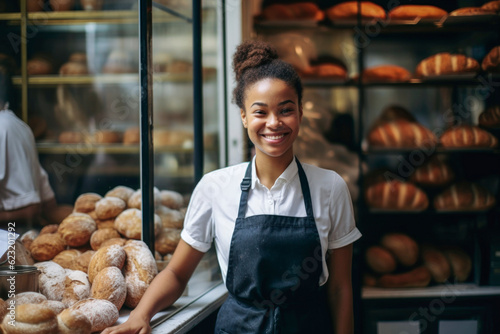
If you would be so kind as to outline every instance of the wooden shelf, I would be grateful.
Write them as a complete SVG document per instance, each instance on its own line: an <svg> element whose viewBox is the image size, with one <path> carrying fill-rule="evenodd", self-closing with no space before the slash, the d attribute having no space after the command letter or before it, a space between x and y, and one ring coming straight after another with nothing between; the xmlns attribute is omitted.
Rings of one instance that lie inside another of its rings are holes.
<svg viewBox="0 0 500 334"><path fill-rule="evenodd" d="M500 296L500 286L478 286L477 284L469 283L463 283L459 284L443 284L421 288L407 288L395 289L368 287L363 287L362 292L362 299L385 299L408 298L428 298L441 297L444 295L452 295L458 297L490 296Z"/></svg>

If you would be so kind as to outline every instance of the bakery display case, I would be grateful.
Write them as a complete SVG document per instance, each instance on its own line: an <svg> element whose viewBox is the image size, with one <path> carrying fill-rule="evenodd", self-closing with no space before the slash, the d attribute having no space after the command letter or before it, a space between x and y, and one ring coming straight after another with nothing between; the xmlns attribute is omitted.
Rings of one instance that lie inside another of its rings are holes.
<svg viewBox="0 0 500 334"><path fill-rule="evenodd" d="M401 1L396 4L382 1L320 1L288 3L277 1L256 1L244 8L253 15L242 38L260 38L274 43L281 58L293 64L304 80L304 118L296 152L301 160L335 170L347 181L356 208L357 222L363 238L355 244L354 275L356 331L362 333L492 333L498 332L499 324L492 309L499 309L498 267L494 250L498 249L499 193L499 169L500 165L498 109L500 98L498 93L499 71L500 20L498 2L478 1L445 2Z"/></svg>

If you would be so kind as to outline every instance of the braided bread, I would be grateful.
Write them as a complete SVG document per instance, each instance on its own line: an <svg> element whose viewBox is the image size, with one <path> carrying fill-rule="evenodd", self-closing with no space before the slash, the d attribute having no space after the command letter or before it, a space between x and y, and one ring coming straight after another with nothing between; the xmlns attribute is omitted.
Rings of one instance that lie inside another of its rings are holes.
<svg viewBox="0 0 500 334"><path fill-rule="evenodd" d="M416 72L416 77L422 77L438 75L453 74L470 72L474 72L478 71L480 67L478 62L474 59L460 54L453 54L442 52L424 59L417 65Z"/></svg>
<svg viewBox="0 0 500 334"><path fill-rule="evenodd" d="M499 72L500 70L500 46L495 46L497 47L492 48L483 59L481 67L485 71L495 72Z"/></svg>
<svg viewBox="0 0 500 334"><path fill-rule="evenodd" d="M448 164L438 159L432 159L416 169L414 173L410 176L410 181L421 185L430 186L440 186L448 183L454 179L454 173Z"/></svg>
<svg viewBox="0 0 500 334"><path fill-rule="evenodd" d="M369 207L376 209L393 210L416 210L421 211L427 208L429 203L427 195L420 189L413 184L394 180L389 182L381 182L373 184L366 189L365 196L366 201Z"/></svg>
<svg viewBox="0 0 500 334"><path fill-rule="evenodd" d="M396 120L396 121L385 123L375 127L370 132L368 138L369 145L373 147L396 148L413 148L420 147L424 145L433 146L437 145L437 138L432 132L425 127L417 123L405 121L406 120Z"/></svg>
<svg viewBox="0 0 500 334"><path fill-rule="evenodd" d="M486 131L476 126L464 125L460 125L449 129L445 131L442 135L440 139L442 146L448 148L495 148L498 144L498 140L493 135Z"/></svg>
<svg viewBox="0 0 500 334"><path fill-rule="evenodd" d="M496 105L488 108L482 112L479 116L479 125L490 128L496 127L500 127L500 105Z"/></svg>
<svg viewBox="0 0 500 334"><path fill-rule="evenodd" d="M485 210L491 208L495 203L495 199L489 191L483 187L477 184L469 182L461 182L452 185L436 196L433 203L436 210L440 211L455 210Z"/></svg>

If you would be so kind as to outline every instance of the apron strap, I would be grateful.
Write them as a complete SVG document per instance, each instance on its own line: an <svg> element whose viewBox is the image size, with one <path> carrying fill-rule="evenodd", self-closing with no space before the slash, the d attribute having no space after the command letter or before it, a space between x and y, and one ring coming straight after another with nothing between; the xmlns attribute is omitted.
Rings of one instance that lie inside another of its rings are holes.
<svg viewBox="0 0 500 334"><path fill-rule="evenodd" d="M238 218L244 218L246 213L249 190L251 186L252 174L252 162L250 161L246 170L245 175L240 185L242 191L241 193L238 214ZM297 158L295 158L297 165L298 169L298 173L305 205L306 213L309 218L314 218L312 203L309 185L304 171L301 164Z"/></svg>

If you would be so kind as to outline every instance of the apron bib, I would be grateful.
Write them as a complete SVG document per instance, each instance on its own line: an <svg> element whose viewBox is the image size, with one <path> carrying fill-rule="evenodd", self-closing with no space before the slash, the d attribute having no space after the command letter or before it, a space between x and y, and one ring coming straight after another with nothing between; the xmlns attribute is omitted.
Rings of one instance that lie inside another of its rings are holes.
<svg viewBox="0 0 500 334"><path fill-rule="evenodd" d="M305 173L301 165L297 159L298 172L307 215L306 217L294 217L274 215L258 215L245 218L248 197L251 181L251 164L250 162L241 185L242 190L238 214L231 242L226 283L229 295L218 314L215 333L219 334L270 333L288 334L293 333L331 333L329 310L324 289L319 287L319 279L322 272L322 260L323 256L318 232L314 218L309 187Z"/></svg>

